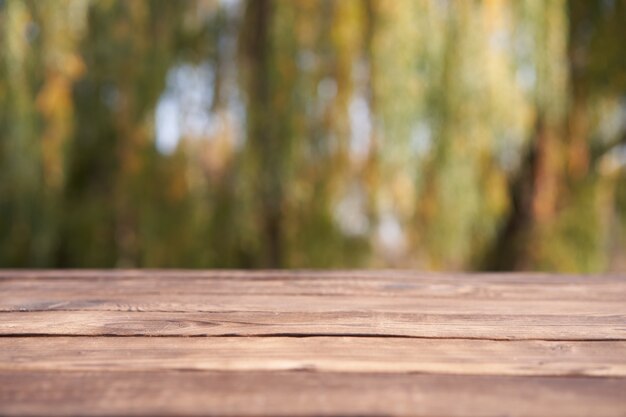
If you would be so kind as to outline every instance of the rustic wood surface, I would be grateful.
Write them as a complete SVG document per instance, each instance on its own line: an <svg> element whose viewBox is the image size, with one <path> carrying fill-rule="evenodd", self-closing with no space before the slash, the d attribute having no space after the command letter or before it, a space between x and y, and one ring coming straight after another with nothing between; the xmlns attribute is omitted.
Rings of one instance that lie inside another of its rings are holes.
<svg viewBox="0 0 626 417"><path fill-rule="evenodd" d="M259 415L590 416L626 416L626 277L529 274L429 274L404 271L254 271L3 271L0 279L0 415Z"/></svg>

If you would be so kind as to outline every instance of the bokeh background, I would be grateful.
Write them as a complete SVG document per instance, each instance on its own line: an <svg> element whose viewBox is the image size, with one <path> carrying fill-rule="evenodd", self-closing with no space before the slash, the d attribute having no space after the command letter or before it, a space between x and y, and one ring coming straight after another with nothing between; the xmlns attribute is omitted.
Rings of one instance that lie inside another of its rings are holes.
<svg viewBox="0 0 626 417"><path fill-rule="evenodd" d="M253 0L249 1L169 0L0 0L0 267L405 267L426 270L533 270L587 272L626 271L626 0Z"/></svg>

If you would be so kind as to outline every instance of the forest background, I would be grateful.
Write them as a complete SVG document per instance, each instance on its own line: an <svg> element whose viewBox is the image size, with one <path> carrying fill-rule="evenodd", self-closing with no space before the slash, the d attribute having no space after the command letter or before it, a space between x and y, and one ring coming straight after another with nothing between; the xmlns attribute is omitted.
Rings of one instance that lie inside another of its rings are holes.
<svg viewBox="0 0 626 417"><path fill-rule="evenodd" d="M626 271L626 1L620 0L250 0L135 0L0 0L0 267L223 267L254 268L406 267L424 270L527 270L585 272Z"/></svg>

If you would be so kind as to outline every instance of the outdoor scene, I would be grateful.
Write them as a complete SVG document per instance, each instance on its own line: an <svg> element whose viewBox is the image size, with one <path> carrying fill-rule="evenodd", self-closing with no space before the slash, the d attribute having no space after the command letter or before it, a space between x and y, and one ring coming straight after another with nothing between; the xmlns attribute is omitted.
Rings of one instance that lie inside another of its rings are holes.
<svg viewBox="0 0 626 417"><path fill-rule="evenodd" d="M453 271L516 270L601 273L626 270L626 0L298 0L141 0L0 0L0 267L301 268L406 268Z"/></svg>

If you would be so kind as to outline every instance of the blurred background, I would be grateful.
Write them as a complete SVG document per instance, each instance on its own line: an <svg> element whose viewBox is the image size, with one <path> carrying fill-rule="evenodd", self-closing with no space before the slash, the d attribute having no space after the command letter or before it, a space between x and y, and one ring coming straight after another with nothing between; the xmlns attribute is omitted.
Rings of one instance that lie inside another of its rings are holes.
<svg viewBox="0 0 626 417"><path fill-rule="evenodd" d="M425 270L531 270L581 272L626 271L626 0L298 0L135 0L0 0L0 267L404 267Z"/></svg>

